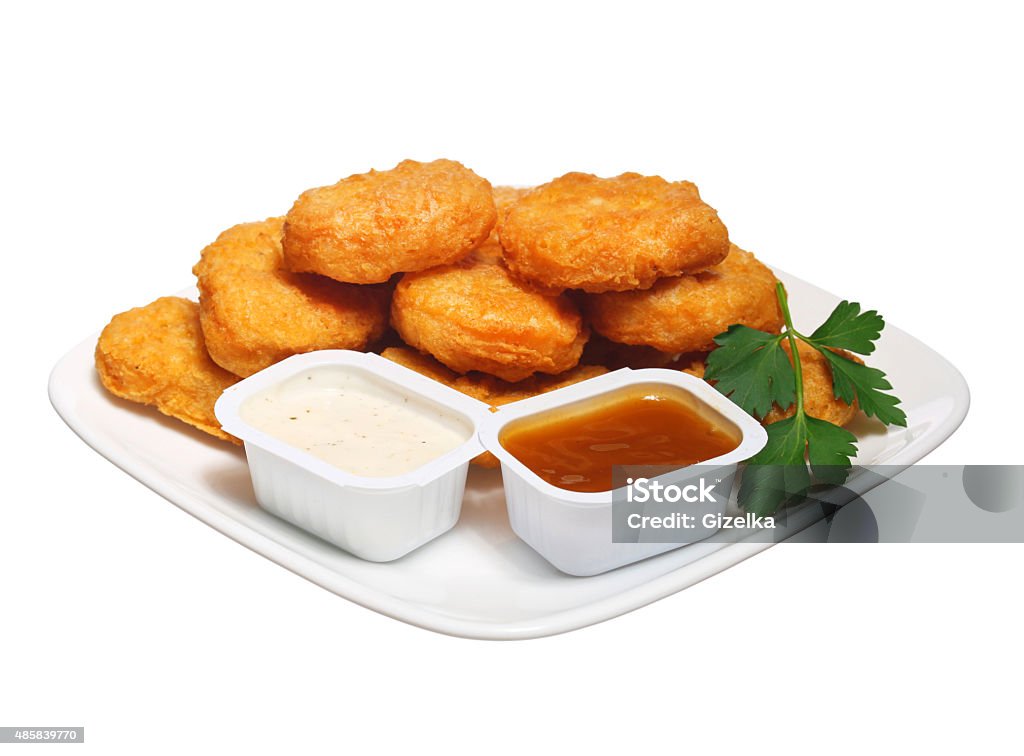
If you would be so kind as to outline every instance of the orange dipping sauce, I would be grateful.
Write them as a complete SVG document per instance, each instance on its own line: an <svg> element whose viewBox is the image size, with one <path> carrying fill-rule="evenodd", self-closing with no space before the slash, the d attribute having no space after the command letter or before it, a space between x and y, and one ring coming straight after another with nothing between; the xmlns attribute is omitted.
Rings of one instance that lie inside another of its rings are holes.
<svg viewBox="0 0 1024 756"><path fill-rule="evenodd" d="M499 441L506 450L546 482L566 490L589 493L608 491L613 488L612 467L623 465L661 465L681 467L709 460L736 449L741 441L740 432L732 423L682 389L660 384L637 384L568 406L544 412L512 422L501 431Z"/></svg>

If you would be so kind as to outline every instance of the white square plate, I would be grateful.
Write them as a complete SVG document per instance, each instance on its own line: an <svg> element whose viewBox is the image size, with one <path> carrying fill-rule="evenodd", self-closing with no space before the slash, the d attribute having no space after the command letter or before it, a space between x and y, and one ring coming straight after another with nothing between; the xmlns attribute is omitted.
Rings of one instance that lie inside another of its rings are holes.
<svg viewBox="0 0 1024 756"><path fill-rule="evenodd" d="M260 509L255 502L243 452L150 409L117 399L102 389L94 370L95 335L66 354L54 368L49 385L50 398L59 415L93 449L166 499L238 542L336 594L395 619L445 634L482 639L525 639L561 633L613 618L682 590L773 545L765 542L698 543L594 577L580 578L560 573L515 536L509 527L499 471L472 468L460 520L452 531L393 563L364 562ZM908 415L908 428L882 429L862 417L852 429L860 439L857 464L909 465L919 460L948 438L965 418L969 404L968 386L956 368L932 349L889 324L870 363L886 371ZM834 295L777 270L789 293L798 326L819 324L839 301ZM853 480L847 487L862 494Z"/></svg>

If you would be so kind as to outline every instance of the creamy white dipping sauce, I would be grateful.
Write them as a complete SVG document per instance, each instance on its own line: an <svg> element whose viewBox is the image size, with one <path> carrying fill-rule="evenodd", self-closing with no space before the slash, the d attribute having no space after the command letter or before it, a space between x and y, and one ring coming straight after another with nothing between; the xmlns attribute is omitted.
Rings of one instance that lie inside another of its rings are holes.
<svg viewBox="0 0 1024 756"><path fill-rule="evenodd" d="M366 477L388 477L410 472L458 447L470 437L473 429L464 418L423 398L407 394L401 389L361 369L343 366L322 366L307 370L252 396L241 405L239 415L244 422L278 439L303 450L349 473Z"/></svg>

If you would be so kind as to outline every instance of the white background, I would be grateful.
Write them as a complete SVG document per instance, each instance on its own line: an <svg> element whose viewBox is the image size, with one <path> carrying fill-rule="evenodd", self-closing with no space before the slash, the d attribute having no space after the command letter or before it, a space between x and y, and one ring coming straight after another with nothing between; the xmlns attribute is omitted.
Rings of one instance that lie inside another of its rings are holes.
<svg viewBox="0 0 1024 756"><path fill-rule="evenodd" d="M659 6L634 1L617 5L532 3L396 6L167 6L25 3L4 11L0 52L3 250L3 485L0 508L0 725L86 725L91 753L643 752L654 748L693 752L1020 752L1022 546L780 547L672 598L600 626L545 640L502 644L452 639L400 624L345 602L229 541L131 480L82 444L51 411L45 392L48 371L62 353L118 312L187 286L199 250L226 226L283 212L301 190L407 157L458 159L495 182L530 184L576 169L607 175L629 170L695 180L740 243L781 268L873 308L946 355L964 371L974 393L971 415L931 462L1019 462L1022 156L1020 19L1008 5L859 4L842 11L806 6L712 4Z"/></svg>

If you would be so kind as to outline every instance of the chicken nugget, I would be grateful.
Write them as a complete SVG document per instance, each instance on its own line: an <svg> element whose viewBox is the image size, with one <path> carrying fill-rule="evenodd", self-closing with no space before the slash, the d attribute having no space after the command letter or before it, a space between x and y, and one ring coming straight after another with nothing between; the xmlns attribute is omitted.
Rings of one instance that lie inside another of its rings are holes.
<svg viewBox="0 0 1024 756"><path fill-rule="evenodd" d="M381 352L382 356L489 405L494 408L574 384L608 372L603 366L579 365L557 376L537 375L523 381L511 383L480 373L459 375L429 356L408 347L390 347ZM488 451L473 459L474 464L484 467L493 468L499 465L498 460Z"/></svg>
<svg viewBox="0 0 1024 756"><path fill-rule="evenodd" d="M474 255L465 261L403 276L395 289L391 311L392 324L406 343L431 355L456 372L481 371L512 382L523 380L536 372L555 374L564 372L577 364L589 334L577 307L567 296L542 293L514 279L502 264L482 260Z"/></svg>
<svg viewBox="0 0 1024 756"><path fill-rule="evenodd" d="M343 283L311 274L283 270L281 242L283 218L272 218L262 222L240 224L227 230L201 252L201 261L192 268L198 279L201 321L209 353L216 363L235 374L245 377L294 354L323 349L362 349L382 335L387 326L389 294L385 286L361 286Z"/></svg>
<svg viewBox="0 0 1024 756"><path fill-rule="evenodd" d="M508 210L501 229L501 242L511 271L524 279L554 289L578 288L593 293L649 288L659 278L704 270L719 263L729 252L728 232L715 210L702 201L695 185L689 182L669 182L661 178L629 173L606 179L583 173L569 173L529 192Z"/></svg>
<svg viewBox="0 0 1024 756"><path fill-rule="evenodd" d="M318 273L343 282L365 284L386 282L394 273L416 271L456 261L481 244L494 226L496 215L490 183L455 161L439 160L428 163L405 160L392 170L353 175L331 186L312 189L300 195L286 217L283 241L285 265L292 271Z"/></svg>
<svg viewBox="0 0 1024 756"><path fill-rule="evenodd" d="M856 402L850 405L835 397L831 368L827 360L818 350L799 340L797 348L801 363L803 383L805 411L811 416L839 426L845 426L856 416L858 409ZM762 421L765 425L777 422L795 414L795 405L784 409L775 404ZM861 360L854 355L844 350L833 350L839 354L862 364ZM792 352L788 339L780 344L792 361Z"/></svg>
<svg viewBox="0 0 1024 756"><path fill-rule="evenodd" d="M707 352L715 347L714 338L734 324L741 324L757 329L777 333L781 329L783 321L775 290L777 281L773 273L750 253L733 246L725 260L710 270L697 274L662 279L646 291L614 292L585 296L584 307L592 329L614 342L649 346L664 352Z"/></svg>
<svg viewBox="0 0 1024 756"><path fill-rule="evenodd" d="M200 324L199 307L195 302L176 297L163 297L148 305L116 315L102 331L95 350L95 364L102 385L112 394L127 400L153 406L162 413L180 420L218 438L240 443L223 431L214 414L214 404L225 389L238 381L237 377L214 363L207 353Z"/></svg>

